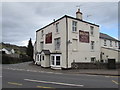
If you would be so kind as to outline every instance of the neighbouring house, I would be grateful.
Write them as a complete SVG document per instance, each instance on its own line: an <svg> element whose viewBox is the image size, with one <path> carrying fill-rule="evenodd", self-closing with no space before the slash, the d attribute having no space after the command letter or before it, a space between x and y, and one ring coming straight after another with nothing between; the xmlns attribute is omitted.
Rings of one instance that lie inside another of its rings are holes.
<svg viewBox="0 0 120 90"><path fill-rule="evenodd" d="M0 50L5 52L5 54L14 54L15 52L15 50L10 48L3 48Z"/></svg>
<svg viewBox="0 0 120 90"><path fill-rule="evenodd" d="M78 11L76 13L76 18L66 15L54 21L48 25L36 31L36 40L34 46L34 57L35 64L41 65L43 67L50 67L54 69L67 69L72 67L72 63L74 62L87 63L94 63L99 61L100 62L106 62L106 61L108 58L112 58L116 60L117 63L118 61L118 40L115 39L105 34L99 32L99 25L94 24L83 20L82 15L83 14L79 11L81 10L79 8ZM106 44L113 45L108 48L109 47L104 47L105 42L103 41L105 40L107 41ZM107 55L107 59L106 58Z"/></svg>
<svg viewBox="0 0 120 90"><path fill-rule="evenodd" d="M120 56L119 44L119 40L116 39L106 34L102 33L100 33L100 47L101 45L100 49L101 53L100 54L100 58L101 62L108 62L108 59L113 59L117 62L119 62L120 58L119 56Z"/></svg>
<svg viewBox="0 0 120 90"><path fill-rule="evenodd" d="M2 51L2 54L6 54L7 56L12 57L19 58L20 56L20 54L17 54L15 49L9 48L2 48L0 51Z"/></svg>

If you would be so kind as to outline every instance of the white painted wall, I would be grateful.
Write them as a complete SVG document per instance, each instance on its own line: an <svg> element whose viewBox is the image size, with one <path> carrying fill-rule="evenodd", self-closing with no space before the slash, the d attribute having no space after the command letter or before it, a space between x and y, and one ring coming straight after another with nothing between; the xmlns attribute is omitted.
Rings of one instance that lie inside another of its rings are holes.
<svg viewBox="0 0 120 90"><path fill-rule="evenodd" d="M101 52L105 54L102 55L102 59L103 59L105 63L107 60L108 59L116 59L116 62L120 62L119 59L120 59L119 56L118 50L111 49L107 48L101 47ZM107 58L107 56L108 56L108 57Z"/></svg>
<svg viewBox="0 0 120 90"><path fill-rule="evenodd" d="M56 51L55 48L54 44L54 40L55 38L59 38L60 36L61 40L61 43L60 50L58 51L57 52L60 52L62 53L62 59L60 59L64 61L61 61L61 67L65 67L66 65L66 18L64 18L55 23L41 30L45 31L44 32L44 35L42 39L41 36L41 31L39 31L35 34L37 34L36 37L37 35L36 40L37 40L36 43L36 51L39 52L42 50L40 44L40 42L44 41L44 48L42 49L49 50L51 51L49 52L56 52ZM52 43L50 44L45 44L45 35L51 32L52 32ZM56 33L56 28L55 24L58 23L59 21L59 33ZM41 65L45 63L41 62Z"/></svg>
<svg viewBox="0 0 120 90"><path fill-rule="evenodd" d="M112 48L110 45L110 40L107 40L106 38L106 46L104 46L104 39L101 39L100 37L100 43L101 47L104 47L114 49L118 50L119 47L118 42L118 41L114 41L112 39ZM117 45L116 47L115 42L117 43Z"/></svg>
<svg viewBox="0 0 120 90"><path fill-rule="evenodd" d="M104 39L100 38L101 52L105 54L102 54L102 60L104 60L104 62L109 58L117 59L116 60L116 62L119 62L120 59L119 54L120 54L119 51L118 47L119 49L118 41L115 41L112 40L112 46L110 46L110 40L106 40L106 46L104 46ZM118 44L116 45L115 46L115 42ZM109 57L106 57L107 56Z"/></svg>
<svg viewBox="0 0 120 90"><path fill-rule="evenodd" d="M75 61L76 62L91 62L91 57L96 57L96 60L99 60L100 58L99 53L100 55L100 51L99 36L99 27L91 25L87 23L82 22L72 19L68 19L69 33L69 39L71 42L73 39L77 39L78 43L77 41L78 45L77 44L78 48L75 52L73 49L73 47L75 47L73 43L73 41L70 45L69 43L69 60L68 58L69 62L69 67L71 67L71 63L72 63L74 59ZM93 41L95 41L95 48L93 52L91 49L91 45L92 44L88 43L79 42L79 30L81 30L89 32L89 35L90 33L90 26L93 26L94 28L94 36L92 36L90 35L90 42ZM77 22L77 32L72 32L72 22L73 20Z"/></svg>

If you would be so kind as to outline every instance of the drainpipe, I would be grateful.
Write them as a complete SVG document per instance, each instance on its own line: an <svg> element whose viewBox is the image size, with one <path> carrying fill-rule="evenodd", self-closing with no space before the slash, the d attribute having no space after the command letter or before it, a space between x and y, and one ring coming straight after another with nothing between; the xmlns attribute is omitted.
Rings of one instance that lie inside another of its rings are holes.
<svg viewBox="0 0 120 90"><path fill-rule="evenodd" d="M68 69L68 24L67 15L66 18L66 66Z"/></svg>

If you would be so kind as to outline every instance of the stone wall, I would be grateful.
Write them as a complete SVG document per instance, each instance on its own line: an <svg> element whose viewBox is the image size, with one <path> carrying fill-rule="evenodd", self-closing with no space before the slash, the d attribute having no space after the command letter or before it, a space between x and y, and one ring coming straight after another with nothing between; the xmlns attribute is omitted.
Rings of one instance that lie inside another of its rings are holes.
<svg viewBox="0 0 120 90"><path fill-rule="evenodd" d="M108 63L79 63L75 62L73 63L72 64L72 68L75 69L108 69ZM116 69L120 69L120 63L116 63Z"/></svg>

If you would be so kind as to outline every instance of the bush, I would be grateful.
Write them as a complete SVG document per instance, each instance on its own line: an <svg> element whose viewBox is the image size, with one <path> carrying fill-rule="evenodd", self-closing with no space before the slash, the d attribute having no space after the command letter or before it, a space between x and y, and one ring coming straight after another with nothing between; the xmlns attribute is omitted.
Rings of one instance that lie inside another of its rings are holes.
<svg viewBox="0 0 120 90"><path fill-rule="evenodd" d="M12 57L11 57L5 54L3 54L2 57L2 64L12 64L19 63L23 62L32 61L32 58L28 56L24 55L23 54L20 58Z"/></svg>
<svg viewBox="0 0 120 90"><path fill-rule="evenodd" d="M3 56L2 54L2 64L11 64L23 62L18 58L12 57L10 57L4 54Z"/></svg>

